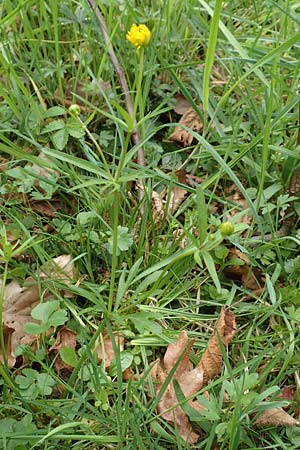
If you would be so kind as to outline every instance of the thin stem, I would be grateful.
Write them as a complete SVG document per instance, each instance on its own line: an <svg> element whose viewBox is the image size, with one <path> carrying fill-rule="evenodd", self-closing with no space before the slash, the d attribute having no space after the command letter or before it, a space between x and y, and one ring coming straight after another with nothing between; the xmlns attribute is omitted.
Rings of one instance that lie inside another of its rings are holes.
<svg viewBox="0 0 300 450"><path fill-rule="evenodd" d="M139 50L138 50L137 54L139 61L139 68L137 81L136 88L135 100L134 104L133 113L134 122L136 122L136 115L139 103L142 88L143 68L143 59L144 53L143 48ZM139 112L142 113L142 111ZM142 117L139 118L142 119Z"/></svg>
<svg viewBox="0 0 300 450"><path fill-rule="evenodd" d="M93 12L95 12L97 18L99 23L104 42L107 48L107 50L110 60L119 79L121 89L124 95L126 109L129 115L134 119L135 119L134 109L129 91L128 83L127 82L124 71L121 66L114 51L113 47L110 40L105 20L95 0L87 0ZM133 129L131 137L134 144L136 145L141 142L141 137L138 129L136 125L136 121L133 119ZM144 148L140 146L137 152L137 161L140 166L145 167L146 163ZM144 191L141 187L143 182L140 179L137 184L139 198L142 199L144 195Z"/></svg>
<svg viewBox="0 0 300 450"><path fill-rule="evenodd" d="M80 123L84 128L84 129L95 146L102 160L105 167L106 172L108 173L111 179L113 179L113 177L111 173L105 157L103 152L101 148L97 142L92 134L87 127L80 118L78 115L77 118Z"/></svg>
<svg viewBox="0 0 300 450"><path fill-rule="evenodd" d="M3 356L4 365L7 366L7 359L3 330L3 307L5 292L6 283L8 270L8 261L5 261L4 272L2 278L2 282L0 294L0 344L1 352Z"/></svg>
<svg viewBox="0 0 300 450"><path fill-rule="evenodd" d="M112 312L113 300L115 285L116 271L118 259L117 258L118 231L118 227L119 205L119 191L115 190L114 194L113 215L113 235L112 258L112 266L110 280L110 287L108 305L108 313Z"/></svg>

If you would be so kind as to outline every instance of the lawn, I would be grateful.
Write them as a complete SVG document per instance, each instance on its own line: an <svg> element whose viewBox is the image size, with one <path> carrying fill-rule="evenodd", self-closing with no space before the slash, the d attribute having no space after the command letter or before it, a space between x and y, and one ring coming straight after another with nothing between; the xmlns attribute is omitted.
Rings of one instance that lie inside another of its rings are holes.
<svg viewBox="0 0 300 450"><path fill-rule="evenodd" d="M300 274L300 184L299 180L300 134L299 78L300 74L300 3L296 1L145 0L76 0L1 0L0 13L0 450L190 449L217 450L300 449L300 374L299 370Z"/></svg>

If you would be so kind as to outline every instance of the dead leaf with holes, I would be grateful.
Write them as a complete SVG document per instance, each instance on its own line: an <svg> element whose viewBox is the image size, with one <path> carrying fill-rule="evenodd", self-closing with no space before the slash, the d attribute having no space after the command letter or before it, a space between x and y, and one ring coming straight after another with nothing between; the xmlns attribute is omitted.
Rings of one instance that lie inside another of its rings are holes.
<svg viewBox="0 0 300 450"><path fill-rule="evenodd" d="M176 406L178 402L174 387L173 380L177 381L185 397L190 397L196 394L209 380L217 375L221 371L222 363L222 352L220 346L220 341L226 347L233 337L236 331L234 314L228 310L222 309L220 316L216 324L214 332L204 353L198 365L193 370L189 360L189 355L194 341L189 341L185 330L182 331L176 343L169 345L163 358L155 363L151 370L151 375L154 385L155 394L160 397L157 407L157 411L163 418L176 427L180 436L190 444L194 444L199 440L199 435L193 431L188 417L180 406ZM161 390L167 378L177 363L177 367L168 384L162 394ZM190 400L188 403L195 409L202 409L202 406L197 402Z"/></svg>
<svg viewBox="0 0 300 450"><path fill-rule="evenodd" d="M202 130L203 126L203 122L202 122L197 113L191 106L183 115L179 122L179 124L183 125L198 133ZM175 127L174 132L169 136L169 140L172 141L177 142L181 144L185 147L190 146L193 140L193 136L187 129L183 128L179 125Z"/></svg>
<svg viewBox="0 0 300 450"><path fill-rule="evenodd" d="M22 344L33 345L36 341L36 337L28 334L23 331L23 327L25 323L33 321L31 314L32 309L42 300L48 299L52 294L46 289L41 292L39 283L31 277L28 277L22 286L15 280L5 286L3 305L2 323L4 340L7 360L10 367L14 365L16 360L15 355L15 351L18 346ZM49 279L58 280L63 284L68 285L74 277L74 266L71 255L61 255L43 266L38 278L50 281ZM0 360L3 361L3 356L0 349ZM0 280L0 288L1 290L2 280Z"/></svg>

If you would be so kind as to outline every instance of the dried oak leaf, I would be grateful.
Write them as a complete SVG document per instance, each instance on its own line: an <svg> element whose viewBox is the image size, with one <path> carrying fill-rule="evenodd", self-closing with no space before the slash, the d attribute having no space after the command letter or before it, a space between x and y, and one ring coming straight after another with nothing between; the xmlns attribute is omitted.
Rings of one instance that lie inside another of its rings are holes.
<svg viewBox="0 0 300 450"><path fill-rule="evenodd" d="M112 341L109 335L108 334L104 334L102 342L102 345L99 345L97 349L97 353L98 361L99 362L103 361L106 371L110 368L111 364L115 357L115 354ZM114 338L116 346L119 347L120 352L124 350L124 338L119 332L115 332L117 333L114 333Z"/></svg>
<svg viewBox="0 0 300 450"><path fill-rule="evenodd" d="M170 382L162 395L157 407L157 412L163 416L169 423L175 424L180 435L184 439L190 444L196 443L199 437L192 429L189 419L180 406L175 406L178 402L173 383L173 380L177 380L185 396L192 396L198 392L208 381L220 372L222 363L222 355L219 340L223 341L223 346L227 346L233 337L236 331L234 314L227 310L222 309L220 316L216 324L213 335L209 342L208 347L197 366L193 370L188 357L194 341L188 341L187 333L183 329L176 343L169 345L162 360L156 362L151 371L151 376L154 383L155 394L160 396L160 391L171 371L176 363L178 364ZM202 406L198 403L190 400L189 403L193 408L202 409Z"/></svg>
<svg viewBox="0 0 300 450"><path fill-rule="evenodd" d="M24 324L28 322L32 322L31 311L40 301L41 295L39 285L32 277L27 277L22 288L17 281L13 281L5 286L3 305L2 323L7 360L10 367L14 365L16 360L14 354L16 348L22 344L33 345L36 341L36 337L25 333L23 329ZM49 278L58 279L63 283L68 284L74 275L74 266L70 255L63 255L49 262L42 267L42 271L39 276L44 279ZM44 301L52 294L46 290L41 294ZM3 356L0 351L0 360L3 360ZM3 281L0 278L0 290Z"/></svg>
<svg viewBox="0 0 300 450"><path fill-rule="evenodd" d="M191 106L184 114L180 120L179 123L189 128L193 131L199 132L203 129L203 124L198 115ZM176 126L174 132L169 136L169 140L182 144L186 147L191 145L193 140L192 134L188 131L180 126Z"/></svg>
<svg viewBox="0 0 300 450"><path fill-rule="evenodd" d="M73 331L69 329L65 326L62 326L59 330L57 334L56 339L54 343L50 348L48 353L53 360L56 357L54 364L55 370L59 373L64 370L72 371L73 367L70 366L63 361L59 354L59 350L63 348L70 348L75 351L76 345L76 340L77 334Z"/></svg>
<svg viewBox="0 0 300 450"><path fill-rule="evenodd" d="M286 412L281 408L271 408L262 412L255 421L255 425L259 427L270 426L293 426L300 425L300 422L292 417Z"/></svg>
<svg viewBox="0 0 300 450"><path fill-rule="evenodd" d="M206 385L208 381L216 376L220 373L222 366L222 352L220 346L220 340L225 348L230 342L233 338L236 333L236 329L235 318L234 314L230 311L222 307L221 313L217 321L213 334L203 355L197 367L203 370L203 380Z"/></svg>

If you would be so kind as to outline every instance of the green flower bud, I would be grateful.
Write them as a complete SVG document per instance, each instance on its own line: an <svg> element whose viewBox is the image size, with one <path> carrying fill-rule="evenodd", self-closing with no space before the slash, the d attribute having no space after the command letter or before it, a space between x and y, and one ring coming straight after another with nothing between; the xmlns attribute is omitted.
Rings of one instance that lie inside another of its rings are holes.
<svg viewBox="0 0 300 450"><path fill-rule="evenodd" d="M80 106L76 104L72 104L69 108L70 113L75 116L79 116L80 112L81 112L80 107Z"/></svg>
<svg viewBox="0 0 300 450"><path fill-rule="evenodd" d="M224 222L226 223L222 223L219 227L219 229L221 233L222 237L226 237L231 235L234 231L234 225L230 222Z"/></svg>

